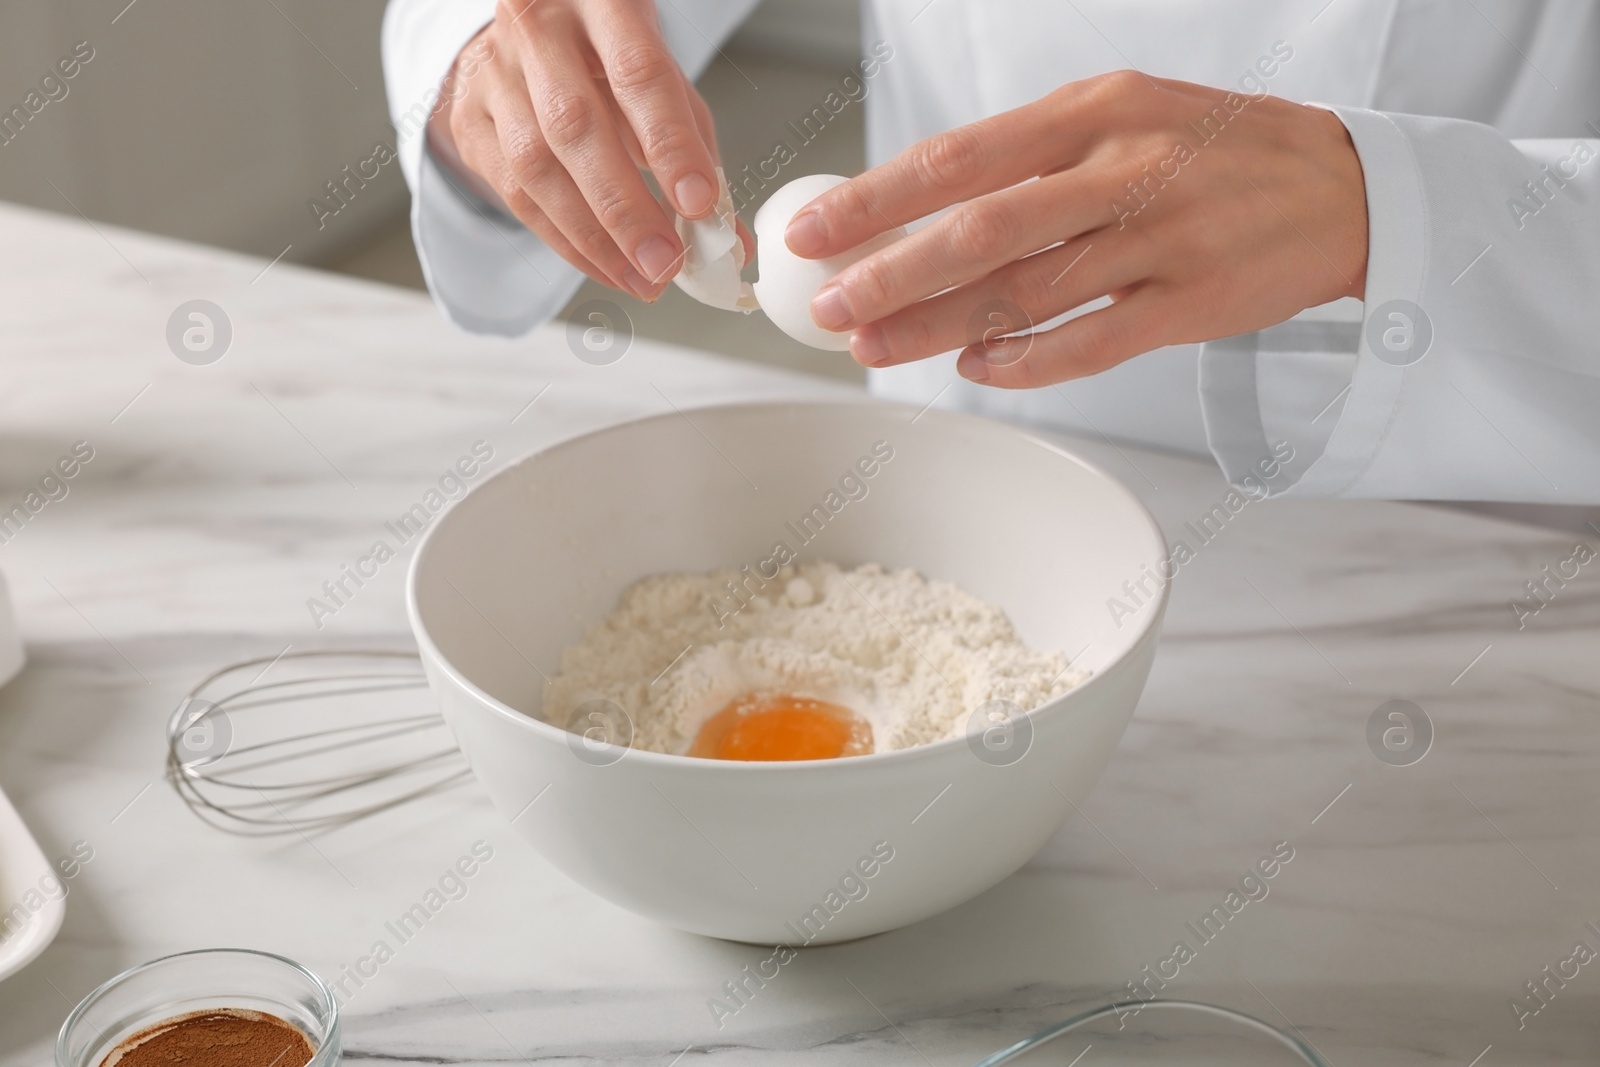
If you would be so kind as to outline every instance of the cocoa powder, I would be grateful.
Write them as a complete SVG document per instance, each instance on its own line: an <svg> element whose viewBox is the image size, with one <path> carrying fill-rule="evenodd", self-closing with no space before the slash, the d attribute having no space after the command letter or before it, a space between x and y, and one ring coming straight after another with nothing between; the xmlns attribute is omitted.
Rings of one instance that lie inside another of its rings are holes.
<svg viewBox="0 0 1600 1067"><path fill-rule="evenodd" d="M208 1067L305 1067L315 1052L309 1040L299 1029L274 1015L242 1009L226 1008L197 1011L167 1019L124 1040L102 1062L100 1067L171 1067L192 1064Z"/></svg>

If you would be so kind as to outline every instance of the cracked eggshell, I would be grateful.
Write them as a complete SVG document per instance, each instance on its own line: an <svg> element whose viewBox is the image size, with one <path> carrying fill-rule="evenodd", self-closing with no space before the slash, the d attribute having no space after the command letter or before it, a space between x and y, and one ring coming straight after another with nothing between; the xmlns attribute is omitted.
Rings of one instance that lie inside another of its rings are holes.
<svg viewBox="0 0 1600 1067"><path fill-rule="evenodd" d="M755 310L757 303L750 284L742 281L740 272L745 263L745 249L738 235L730 192L723 171L718 168L719 198L713 214L704 219L693 221L679 217L676 221L676 231L685 249L684 263L673 281L695 300L720 309L747 312Z"/></svg>
<svg viewBox="0 0 1600 1067"><path fill-rule="evenodd" d="M837 256L816 260L801 258L789 250L783 235L792 217L809 202L848 179L840 176L820 174L795 179L775 192L756 213L753 228L757 246L758 278L753 287L754 295L763 311L785 334L809 346L830 351L848 351L850 333L829 331L819 326L811 316L810 303L822 286L845 268L907 235L899 226Z"/></svg>

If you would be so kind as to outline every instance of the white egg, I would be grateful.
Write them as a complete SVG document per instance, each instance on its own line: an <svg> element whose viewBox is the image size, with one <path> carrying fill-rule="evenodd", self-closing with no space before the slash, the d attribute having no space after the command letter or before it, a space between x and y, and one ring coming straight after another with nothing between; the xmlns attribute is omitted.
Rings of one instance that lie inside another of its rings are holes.
<svg viewBox="0 0 1600 1067"><path fill-rule="evenodd" d="M753 228L757 246L758 277L753 287L756 299L771 321L789 336L809 346L829 351L848 351L850 333L825 330L813 320L809 305L821 287L845 268L905 236L905 230L898 226L848 251L823 259L805 259L794 254L785 243L784 233L793 216L809 202L848 179L840 176L820 174L795 179L776 191L756 213Z"/></svg>

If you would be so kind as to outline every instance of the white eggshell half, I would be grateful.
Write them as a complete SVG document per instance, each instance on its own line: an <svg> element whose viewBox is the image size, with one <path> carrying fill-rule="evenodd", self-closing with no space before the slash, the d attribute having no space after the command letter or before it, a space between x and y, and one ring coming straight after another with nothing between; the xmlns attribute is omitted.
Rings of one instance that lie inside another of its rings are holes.
<svg viewBox="0 0 1600 1067"><path fill-rule="evenodd" d="M741 281L740 272L745 262L744 247L737 233L730 191L722 168L716 170L719 189L718 201L714 213L703 220L692 221L679 217L676 221L676 231L685 248L684 263L673 281L694 299L719 309L749 312L757 307L750 283Z"/></svg>
<svg viewBox="0 0 1600 1067"><path fill-rule="evenodd" d="M822 286L850 265L905 236L905 230L899 226L837 256L816 260L801 258L790 251L783 237L792 216L812 200L848 179L840 176L819 174L796 179L776 191L756 213L753 228L757 244L758 278L753 287L757 301L770 320L789 336L809 346L830 351L848 351L850 333L825 330L812 319L810 303Z"/></svg>

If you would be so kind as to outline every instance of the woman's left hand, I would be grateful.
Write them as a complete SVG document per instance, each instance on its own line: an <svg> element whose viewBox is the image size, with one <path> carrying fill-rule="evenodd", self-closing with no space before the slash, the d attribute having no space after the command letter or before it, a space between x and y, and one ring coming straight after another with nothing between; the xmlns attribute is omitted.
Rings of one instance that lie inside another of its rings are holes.
<svg viewBox="0 0 1600 1067"><path fill-rule="evenodd" d="M1267 96L1256 97L1124 71L1069 84L1033 104L936 136L823 195L796 215L785 236L791 250L812 259L840 253L882 232L959 204L942 218L844 270L812 302L813 318L828 330L852 330L851 351L858 362L879 368L963 347L957 366L963 377L1003 388L1038 387L1093 374L1157 347L1224 337L1272 326L1311 306L1364 293L1368 214L1361 165L1345 127L1332 112ZM1039 333L1020 332L1104 295L1113 303Z"/></svg>

